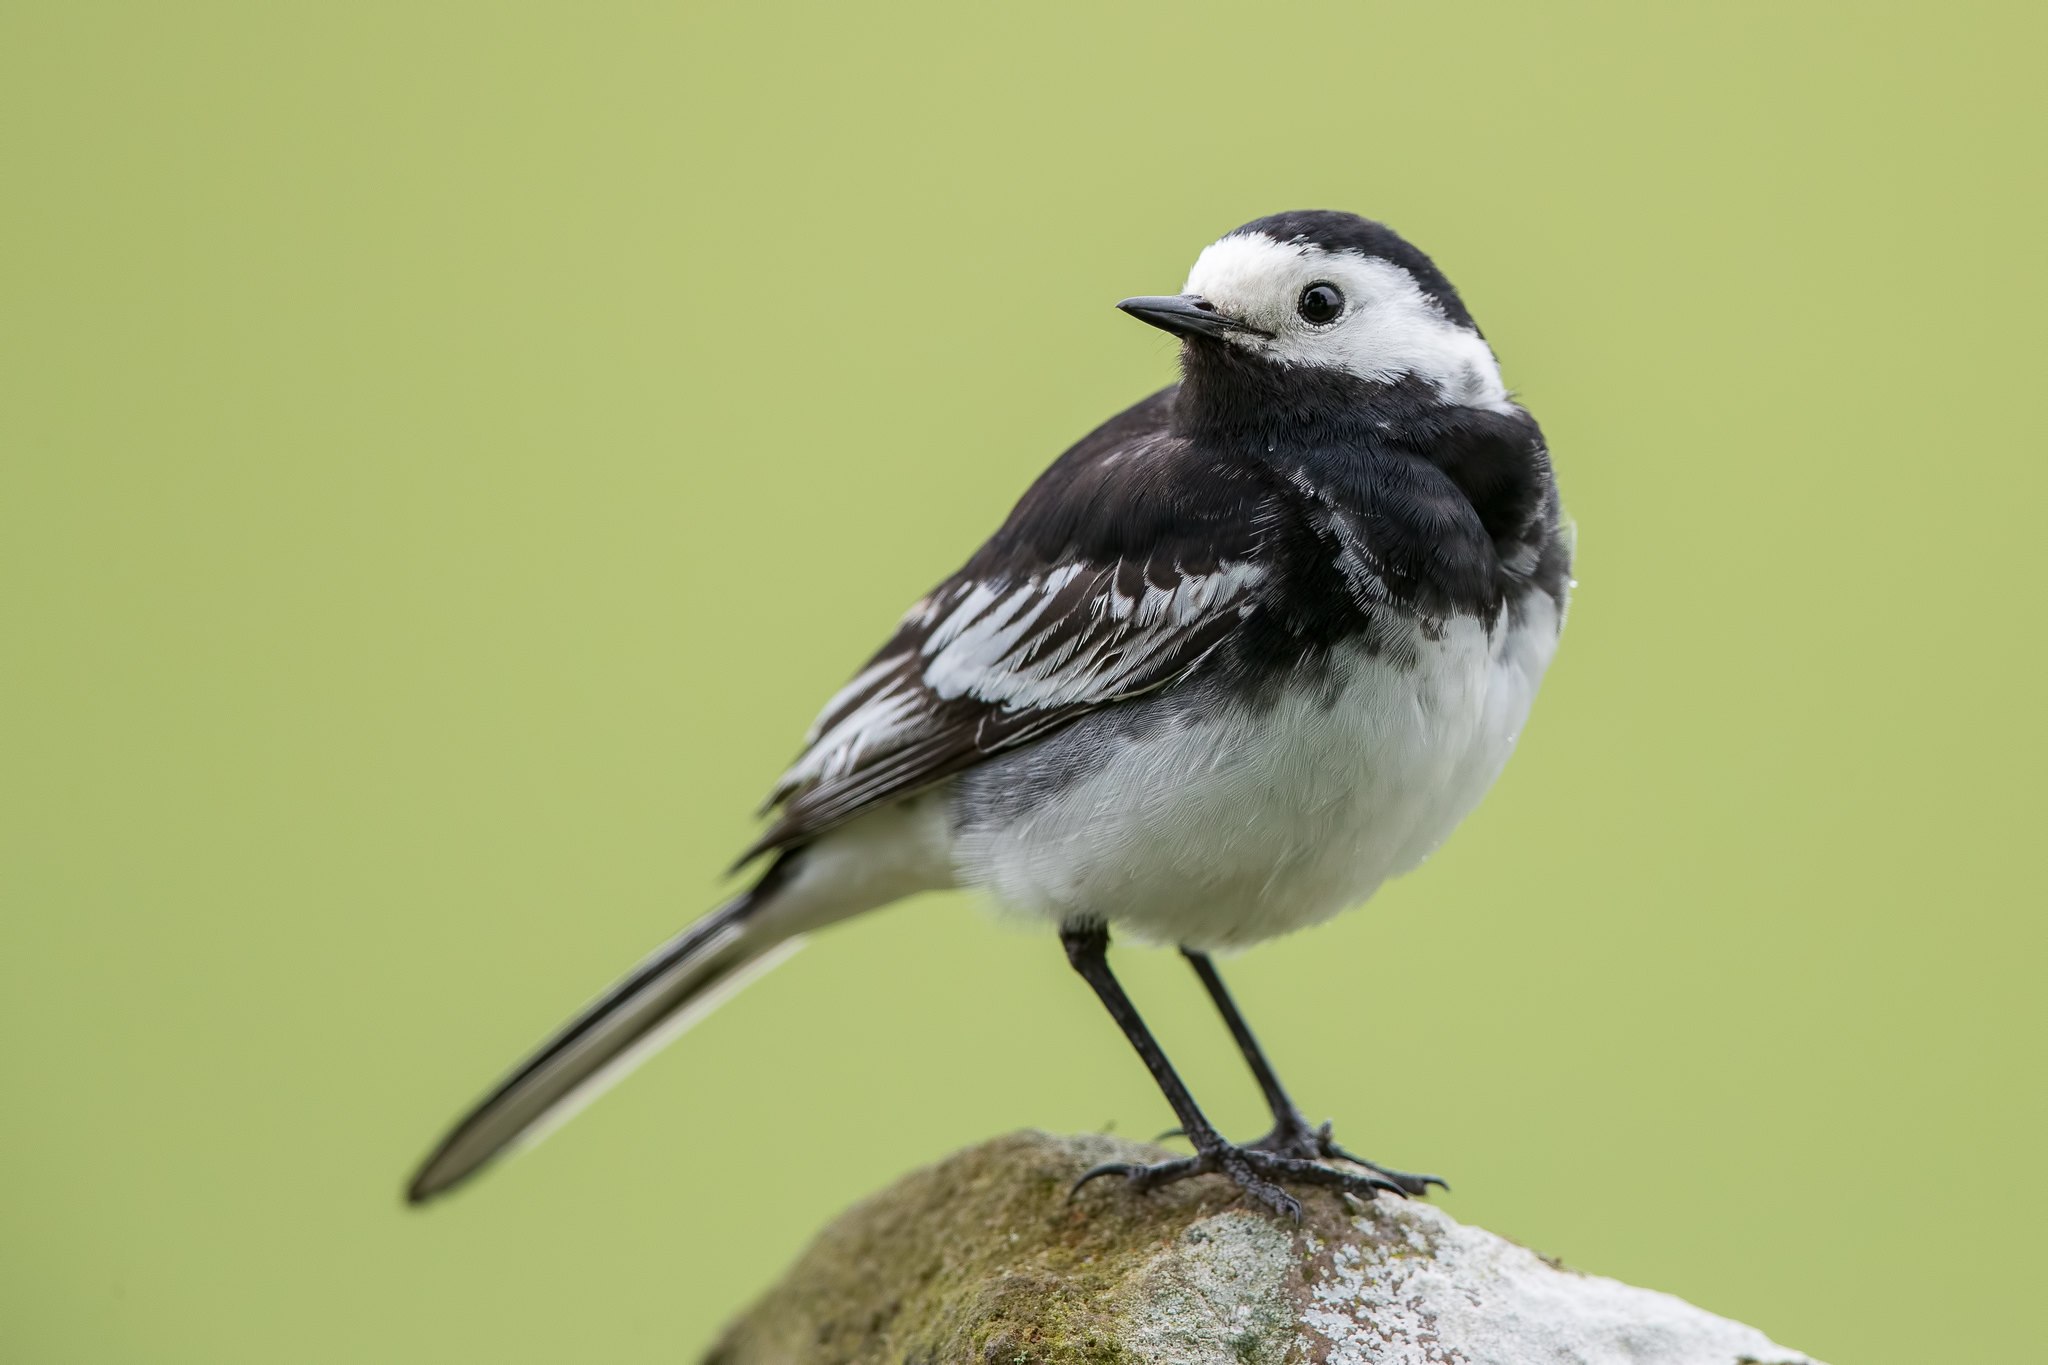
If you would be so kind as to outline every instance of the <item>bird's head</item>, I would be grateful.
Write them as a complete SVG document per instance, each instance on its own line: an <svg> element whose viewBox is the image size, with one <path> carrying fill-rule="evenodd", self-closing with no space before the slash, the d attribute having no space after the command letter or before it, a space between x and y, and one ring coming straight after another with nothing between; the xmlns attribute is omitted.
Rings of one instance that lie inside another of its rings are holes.
<svg viewBox="0 0 2048 1365"><path fill-rule="evenodd" d="M1248 222L1207 247L1196 260L1181 295L1128 298L1117 306L1134 317L1182 337L1189 377L1207 361L1256 370L1309 371L1383 385L1416 378L1432 385L1441 402L1495 408L1509 402L1494 355L1451 284L1427 256L1383 224L1339 211L1295 211Z"/></svg>

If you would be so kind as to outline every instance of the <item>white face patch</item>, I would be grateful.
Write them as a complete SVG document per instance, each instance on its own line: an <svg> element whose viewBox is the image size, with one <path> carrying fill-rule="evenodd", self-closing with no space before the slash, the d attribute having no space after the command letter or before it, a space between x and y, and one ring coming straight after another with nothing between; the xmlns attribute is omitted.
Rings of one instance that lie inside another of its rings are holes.
<svg viewBox="0 0 2048 1365"><path fill-rule="evenodd" d="M1226 340L1279 363L1341 370L1384 383L1412 374L1433 384L1447 402L1504 410L1511 405L1492 351L1475 330L1452 322L1406 270L1390 261L1350 251L1330 252L1314 245L1283 243L1258 232L1225 237L1205 249L1190 272L1184 292L1204 297L1220 312L1273 334L1268 338L1237 332ZM1313 326L1296 310L1304 289L1318 282L1332 284L1344 295L1344 311L1330 323Z"/></svg>

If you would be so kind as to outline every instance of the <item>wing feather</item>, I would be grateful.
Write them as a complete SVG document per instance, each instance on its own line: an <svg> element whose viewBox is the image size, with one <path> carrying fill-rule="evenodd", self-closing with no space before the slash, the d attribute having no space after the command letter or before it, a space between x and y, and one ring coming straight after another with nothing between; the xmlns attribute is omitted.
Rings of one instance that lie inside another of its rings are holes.
<svg viewBox="0 0 2048 1365"><path fill-rule="evenodd" d="M1262 553L1272 487L1238 469L1194 464L1187 444L1169 432L1170 389L1133 408L1076 445L1035 484L995 536L960 571L910 608L891 639L822 710L801 753L769 797L775 821L745 857L800 844L874 806L907 797L997 753L1031 741L1094 709L1178 682L1200 666L1260 608L1274 570Z"/></svg>

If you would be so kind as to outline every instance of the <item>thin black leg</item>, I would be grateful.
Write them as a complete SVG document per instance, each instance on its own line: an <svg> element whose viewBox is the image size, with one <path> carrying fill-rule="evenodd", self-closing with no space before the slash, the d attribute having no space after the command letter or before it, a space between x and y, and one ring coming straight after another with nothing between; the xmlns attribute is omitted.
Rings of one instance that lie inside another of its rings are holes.
<svg viewBox="0 0 2048 1365"><path fill-rule="evenodd" d="M1071 965L1087 981L1141 1058L1181 1124L1181 1131L1198 1147L1222 1144L1222 1139L1200 1109L1110 969L1106 955L1109 940L1106 926L1086 926L1062 929L1062 939Z"/></svg>
<svg viewBox="0 0 2048 1365"><path fill-rule="evenodd" d="M1277 1213L1298 1219L1301 1205L1267 1176L1341 1189L1369 1196L1376 1189L1404 1192L1398 1184L1376 1172L1363 1175L1333 1170L1310 1158L1283 1152L1240 1148L1227 1143L1205 1117L1109 968L1106 955L1109 940L1106 928L1099 925L1064 926L1061 937L1071 965L1088 982L1147 1067L1197 1151L1193 1157L1147 1165L1123 1162L1107 1163L1085 1172L1074 1185L1075 1191L1100 1176L1123 1175L1131 1188L1141 1192L1206 1172L1226 1175L1252 1198Z"/></svg>
<svg viewBox="0 0 2048 1365"><path fill-rule="evenodd" d="M1202 982L1249 1066L1278 1126L1292 1121L1307 1126L1264 1055L1260 1046L1208 956L1192 950L1182 949L1183 953Z"/></svg>
<svg viewBox="0 0 2048 1365"><path fill-rule="evenodd" d="M1394 1170L1356 1156L1333 1142L1330 1122L1312 1127L1286 1092L1208 955L1185 948L1181 950L1199 977L1243 1055L1271 1111L1275 1125L1267 1136L1249 1145L1247 1150L1266 1151L1303 1159L1339 1159L1358 1165L1386 1178L1404 1194L1422 1196L1432 1184L1449 1189L1443 1178Z"/></svg>

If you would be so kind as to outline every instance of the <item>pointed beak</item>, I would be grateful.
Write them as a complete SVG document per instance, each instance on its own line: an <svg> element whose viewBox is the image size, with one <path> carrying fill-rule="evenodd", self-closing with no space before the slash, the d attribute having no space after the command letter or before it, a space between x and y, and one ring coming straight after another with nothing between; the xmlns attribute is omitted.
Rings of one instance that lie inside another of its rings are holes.
<svg viewBox="0 0 2048 1365"><path fill-rule="evenodd" d="M1172 333L1185 336L1226 336L1232 334L1246 334L1269 338L1271 334L1219 312L1214 305L1198 295L1142 296L1125 299L1116 305L1119 309L1144 322Z"/></svg>

